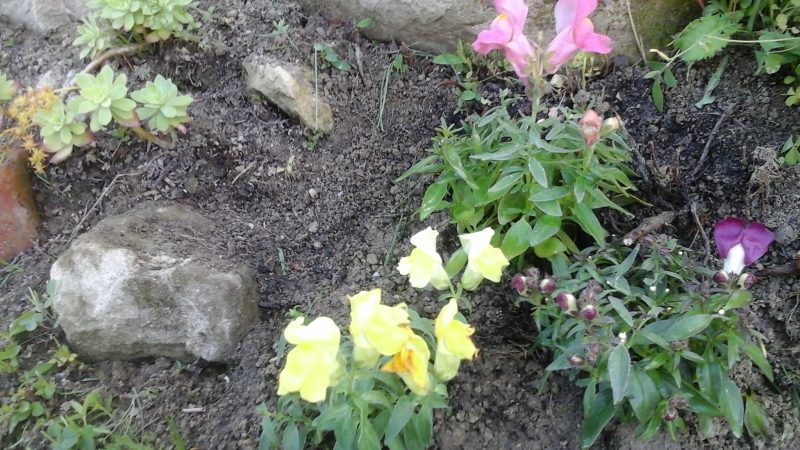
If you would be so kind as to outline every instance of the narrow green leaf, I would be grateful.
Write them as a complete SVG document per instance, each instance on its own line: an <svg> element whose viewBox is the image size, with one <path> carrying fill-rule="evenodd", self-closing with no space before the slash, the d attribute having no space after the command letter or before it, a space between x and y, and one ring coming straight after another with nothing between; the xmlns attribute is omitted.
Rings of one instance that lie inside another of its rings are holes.
<svg viewBox="0 0 800 450"><path fill-rule="evenodd" d="M616 311L626 324L632 328L634 327L633 317L627 309L622 301L616 297L608 296L607 298L613 309Z"/></svg>
<svg viewBox="0 0 800 450"><path fill-rule="evenodd" d="M759 404L753 396L748 396L746 402L745 408L744 423L748 433L752 436L759 436L765 439L769 437L770 433L770 428L768 416L764 409Z"/></svg>
<svg viewBox="0 0 800 450"><path fill-rule="evenodd" d="M448 184L443 182L439 182L430 185L426 190L419 211L420 220L424 220L434 212L443 209L448 204L442 200L448 191Z"/></svg>
<svg viewBox="0 0 800 450"><path fill-rule="evenodd" d="M615 410L612 400L611 395L609 391L601 391L594 400L589 411L584 410L584 416L581 427L581 447L584 449L591 447L607 424L613 418Z"/></svg>
<svg viewBox="0 0 800 450"><path fill-rule="evenodd" d="M723 414L726 418L733 434L737 437L741 437L742 433L744 418L744 405L741 392L738 386L728 378L724 377L720 387L720 408Z"/></svg>
<svg viewBox="0 0 800 450"><path fill-rule="evenodd" d="M455 147L448 146L443 149L443 155L447 163L453 170L457 176L466 182L469 187L475 190L480 188L470 175L464 168L460 157L458 151Z"/></svg>
<svg viewBox="0 0 800 450"><path fill-rule="evenodd" d="M417 404L411 400L407 395L399 398L392 411L387 425L385 431L384 443L388 443L396 438L409 421L413 414Z"/></svg>
<svg viewBox="0 0 800 450"><path fill-rule="evenodd" d="M627 349L623 342L612 350L609 356L608 365L608 370L609 378L612 389L614 404L618 404L624 399L631 367L630 357Z"/></svg>
<svg viewBox="0 0 800 450"><path fill-rule="evenodd" d="M510 260L522 254L530 248L530 241L533 236L533 232L526 219L522 218L512 225L502 240L501 249L506 258Z"/></svg>
<svg viewBox="0 0 800 450"><path fill-rule="evenodd" d="M654 413L658 403L659 397L657 389L651 378L646 373L635 367L632 367L627 389L627 395L629 398L629 402L636 416L640 423L646 423Z"/></svg>
<svg viewBox="0 0 800 450"><path fill-rule="evenodd" d="M546 215L538 217L534 225L530 236L529 245L532 247L537 245L543 242L547 239L553 236L561 230L561 217Z"/></svg>
<svg viewBox="0 0 800 450"><path fill-rule="evenodd" d="M725 310L740 308L746 305L751 301L752 297L752 293L748 290L743 289L739 289L731 293L731 294L725 306Z"/></svg>
<svg viewBox="0 0 800 450"><path fill-rule="evenodd" d="M433 58L433 63L440 65L451 65L462 64L466 61L459 55L446 53L447 54L439 54Z"/></svg>
<svg viewBox="0 0 800 450"><path fill-rule="evenodd" d="M774 381L774 375L770 364L760 347L751 342L744 342L741 348L745 353L770 381Z"/></svg>
<svg viewBox="0 0 800 450"><path fill-rule="evenodd" d="M297 426L293 423L289 423L283 431L282 436L282 450L302 450L299 437L299 432Z"/></svg>
<svg viewBox="0 0 800 450"><path fill-rule="evenodd" d="M490 189L489 187L488 193L492 194L495 193L504 192L508 190L516 183L522 178L523 174L518 172L502 176Z"/></svg>
<svg viewBox="0 0 800 450"><path fill-rule="evenodd" d="M546 172L544 167L539 160L532 156L528 160L528 168L530 172L534 179L541 187L546 188L548 187L548 181Z"/></svg>
<svg viewBox="0 0 800 450"><path fill-rule="evenodd" d="M583 203L576 203L572 209L573 216L572 217L581 227L586 232L594 238L598 245L603 246L605 243L605 238L607 233L591 209Z"/></svg>
<svg viewBox="0 0 800 450"><path fill-rule="evenodd" d="M555 187L543 189L535 193L530 196L530 200L533 202L543 202L556 200L564 197L570 194L571 190L569 186L555 186Z"/></svg>

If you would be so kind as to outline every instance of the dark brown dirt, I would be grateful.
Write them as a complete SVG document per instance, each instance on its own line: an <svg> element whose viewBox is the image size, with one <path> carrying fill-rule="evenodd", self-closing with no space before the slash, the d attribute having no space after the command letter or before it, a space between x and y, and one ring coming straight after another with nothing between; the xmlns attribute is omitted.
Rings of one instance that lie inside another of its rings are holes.
<svg viewBox="0 0 800 450"><path fill-rule="evenodd" d="M198 448L256 448L261 427L255 405L275 402L276 377L282 363L276 356L276 344L291 307L344 322L347 314L345 296L373 286L383 287L387 302L407 301L430 316L439 308L432 294L415 292L393 271L398 257L407 251L406 238L423 225L410 216L420 200L421 187L412 182L396 185L391 181L423 156L441 116L450 117L457 101L445 83L452 71L432 64L430 59L407 53L408 73L389 82L382 128L378 125L382 77L400 47L363 40L350 24L328 22L288 1L200 1L204 9L216 4L212 22L202 28L203 44L175 43L117 62L135 84L160 72L195 97L190 134L169 152L134 140L123 143L109 137L48 172L48 181L34 186L44 222L37 247L13 261L22 270L0 289L0 321L4 326L25 309L27 288L44 291L50 265L75 236L104 218L147 200L171 200L194 206L229 232L228 250L245 255L258 273L263 322L246 337L230 366L184 365L165 360L90 364L67 375L61 388L80 390L101 386L125 408L132 396L142 397L142 424L161 443L168 443L166 417L174 417L186 442ZM717 218L732 214L758 219L776 209L797 221L798 182L798 169L781 166L769 172L779 181L750 183L752 174L765 162L755 156L757 147L776 148L791 134L800 134L799 109L783 107L781 77L754 76L750 53L735 53L716 92L716 102L699 110L694 106L716 64L712 61L678 72L679 87L667 92L666 111L659 114L648 98L650 86L641 69L620 66L588 88L595 96L604 90L610 113L619 113L645 160L652 185L642 185L644 196L656 205L641 214L697 203L699 215L707 231ZM581 391L559 376L542 383L546 357L528 352L534 330L525 312L515 309L505 285L483 287L472 299L476 307L469 321L479 325L476 340L482 352L450 385L452 411L438 416L433 447L443 449L578 448ZM800 448L799 417L792 400L800 375L800 326L794 316L800 297L800 285L790 280L767 280L759 286L752 317L770 341L769 354L779 376L775 386L769 386L748 367L739 368L737 380L757 391L772 418L774 437L769 443L735 440L727 431L708 441L692 430L674 445L665 438L645 444L635 441L628 425L610 426L596 446L600 448ZM320 85L336 116L336 130L311 149L303 147L312 140L298 124L245 90L241 62L254 51L270 51L275 57L312 65L314 42L328 42L355 67L349 74L324 67L319 73ZM53 66L80 69L71 29L39 37L0 21L0 68L29 86ZM689 214L677 219L672 231L699 250L705 247ZM785 263L800 247L795 239L774 246L764 264ZM690 176L722 111L732 108L717 134L696 180ZM265 37L281 17L291 25L290 40ZM33 356L46 347L45 337L32 346ZM8 390L13 380L0 375L0 387ZM270 173L291 163L291 173ZM199 406L201 413L183 412Z"/></svg>

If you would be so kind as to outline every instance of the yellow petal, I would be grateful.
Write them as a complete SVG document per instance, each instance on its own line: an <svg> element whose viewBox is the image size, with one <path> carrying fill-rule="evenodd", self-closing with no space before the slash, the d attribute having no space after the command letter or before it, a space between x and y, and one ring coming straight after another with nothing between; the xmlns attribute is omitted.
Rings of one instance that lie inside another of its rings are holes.
<svg viewBox="0 0 800 450"><path fill-rule="evenodd" d="M399 273L409 276L409 280L411 285L416 288L424 288L430 283L437 289L448 289L450 285L449 277L443 267L441 257L436 250L436 241L439 233L429 227L414 235L411 239L411 243L415 246L410 255L402 258L399 262L397 269Z"/></svg>
<svg viewBox="0 0 800 450"><path fill-rule="evenodd" d="M350 298L351 308L351 319L350 330L355 347L363 349L358 359L358 363L367 365L374 364L374 358L369 353L369 349L373 349L381 354L388 355L396 353L403 345L408 338L406 330L409 319L405 303L390 307L380 304L381 289L375 289L370 291L363 291Z"/></svg>
<svg viewBox="0 0 800 450"><path fill-rule="evenodd" d="M470 265L485 278L495 282L499 282L502 275L502 269L510 264L501 250L495 247L490 246L483 249L483 251L475 258L470 260L468 263Z"/></svg>
<svg viewBox="0 0 800 450"><path fill-rule="evenodd" d="M339 329L332 320L326 317L319 317L307 325L303 325L304 319L299 318L291 322L284 331L284 335L289 343L296 345L287 355L286 364L279 376L278 394L283 395L293 392L300 392L300 397L309 402L317 402L325 399L326 392L339 368L337 359L338 355L340 338Z"/></svg>
<svg viewBox="0 0 800 450"><path fill-rule="evenodd" d="M482 278L486 278L494 282L499 282L502 275L502 269L509 264L501 250L491 245L491 239L495 232L491 228L487 228L478 232L460 235L459 237L464 248L468 255L467 269L462 277L462 285L465 289L470 290L477 288Z"/></svg>
<svg viewBox="0 0 800 450"><path fill-rule="evenodd" d="M398 374L412 391L420 395L425 395L430 387L430 383L428 371L428 364L430 357L430 352L427 345L423 339L409 330L409 337L404 347L391 358L381 369L381 370Z"/></svg>

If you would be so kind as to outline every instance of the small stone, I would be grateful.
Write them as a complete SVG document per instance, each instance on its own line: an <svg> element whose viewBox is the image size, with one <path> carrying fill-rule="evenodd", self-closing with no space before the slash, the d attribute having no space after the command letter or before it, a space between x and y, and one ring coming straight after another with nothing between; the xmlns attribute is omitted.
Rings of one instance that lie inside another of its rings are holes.
<svg viewBox="0 0 800 450"><path fill-rule="evenodd" d="M371 265L375 265L378 264L378 258L376 254L370 253L371 254L367 254L366 259L367 263Z"/></svg>
<svg viewBox="0 0 800 450"><path fill-rule="evenodd" d="M318 241L314 241L312 245L313 245L314 249L321 249L323 247L322 243Z"/></svg>
<svg viewBox="0 0 800 450"><path fill-rule="evenodd" d="M308 227L308 231L311 233L317 233L319 227L317 221L313 221Z"/></svg>
<svg viewBox="0 0 800 450"><path fill-rule="evenodd" d="M199 185L199 181L194 177L189 177L184 184L184 188L188 194L195 194Z"/></svg>
<svg viewBox="0 0 800 450"><path fill-rule="evenodd" d="M313 188L312 188L308 190L308 192L309 196L313 199L316 199L318 195L318 192Z"/></svg>
<svg viewBox="0 0 800 450"><path fill-rule="evenodd" d="M289 115L298 119L307 127L316 132L328 133L333 130L334 120L330 106L319 97L319 93L314 93L314 88L307 79L301 67L265 57L257 57L253 56L245 60L243 64L246 74L246 83L248 88L258 91L264 95L267 100L281 109Z"/></svg>

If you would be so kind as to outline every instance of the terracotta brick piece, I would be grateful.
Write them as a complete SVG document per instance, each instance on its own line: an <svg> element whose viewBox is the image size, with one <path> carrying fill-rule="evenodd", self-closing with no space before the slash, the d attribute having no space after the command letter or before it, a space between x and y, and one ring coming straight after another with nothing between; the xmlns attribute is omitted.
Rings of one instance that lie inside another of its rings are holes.
<svg viewBox="0 0 800 450"><path fill-rule="evenodd" d="M31 190L27 154L23 149L6 151L0 155L0 259L8 261L32 245L32 240L37 236L37 228L40 222L35 206L33 195Z"/></svg>

